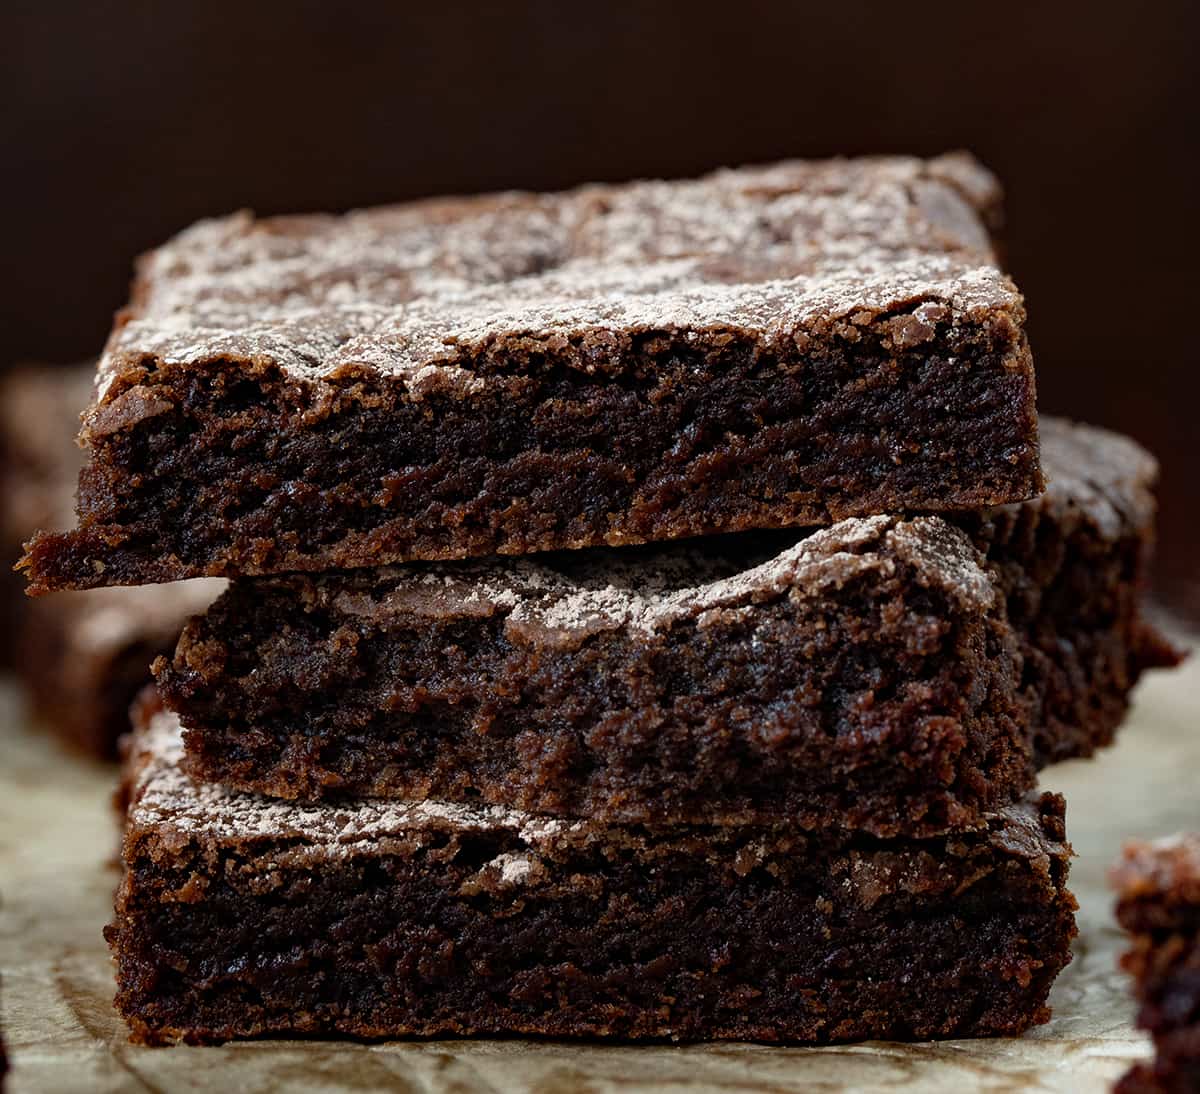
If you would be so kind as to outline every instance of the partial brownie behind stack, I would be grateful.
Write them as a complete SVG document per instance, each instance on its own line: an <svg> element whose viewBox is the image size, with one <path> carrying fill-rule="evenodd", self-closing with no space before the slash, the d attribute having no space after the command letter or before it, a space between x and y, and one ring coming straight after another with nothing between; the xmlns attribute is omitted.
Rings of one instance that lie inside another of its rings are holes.
<svg viewBox="0 0 1200 1094"><path fill-rule="evenodd" d="M1153 1036L1156 1056L1152 1063L1133 1068L1116 1087L1121 1094L1193 1094L1200 1089L1200 834L1183 834L1154 842L1131 842L1110 876L1117 893L1116 917L1132 938L1132 948L1121 958L1122 967L1132 976L1139 1005L1138 1024Z"/></svg>
<svg viewBox="0 0 1200 1094"><path fill-rule="evenodd" d="M149 678L150 662L173 649L186 619L205 609L224 586L218 579L199 580L129 589L98 589L34 601L24 596L19 581L7 600L4 638L8 659L28 689L36 715L65 741L90 755L115 759L117 738L128 729L128 707ZM75 441L81 408L91 392L95 369L91 364L71 367L29 366L14 370L0 379L0 534L6 558L5 573L20 557L22 543L40 528L68 526L72 522L74 495L83 456Z"/></svg>

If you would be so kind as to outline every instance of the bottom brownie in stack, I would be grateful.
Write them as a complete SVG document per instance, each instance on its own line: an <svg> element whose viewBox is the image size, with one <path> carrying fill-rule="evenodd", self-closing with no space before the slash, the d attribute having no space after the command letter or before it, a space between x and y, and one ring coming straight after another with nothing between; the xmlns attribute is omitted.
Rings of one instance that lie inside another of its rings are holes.
<svg viewBox="0 0 1200 1094"><path fill-rule="evenodd" d="M347 1034L362 1037L475 1033L689 1040L721 1038L803 1042L1014 1034L1046 1018L1045 996L1068 956L1074 926L1060 798L1046 794L997 810L980 830L937 838L881 840L837 830L808 835L789 825L660 828L558 820L492 806L375 801L308 807L194 783L182 773L178 721L149 701L140 709L127 763L125 873L108 937L118 958L118 1004L137 1040L206 1042L265 1034Z"/></svg>

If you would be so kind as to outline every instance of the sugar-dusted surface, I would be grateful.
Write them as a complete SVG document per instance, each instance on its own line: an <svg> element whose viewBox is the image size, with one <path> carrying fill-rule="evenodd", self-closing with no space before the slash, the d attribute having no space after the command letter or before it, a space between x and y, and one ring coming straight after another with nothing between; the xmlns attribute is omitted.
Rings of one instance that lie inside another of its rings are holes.
<svg viewBox="0 0 1200 1094"><path fill-rule="evenodd" d="M655 554L608 552L578 556L558 555L552 561L525 559L502 563L482 562L445 567L385 568L378 578L389 590L381 599L370 599L335 583L329 591L338 609L351 616L368 611L376 619L402 613L428 617L505 615L505 632L512 640L572 646L592 634L625 628L634 634L651 635L688 616L703 623L707 614L744 608L787 594L814 596L872 570L889 575L900 557L970 610L986 611L997 595L969 541L938 518L919 518L906 522L887 516L844 520L831 529L819 530L759 564L747 567L739 544L684 547ZM305 596L322 595L322 587L305 586Z"/></svg>
<svg viewBox="0 0 1200 1094"><path fill-rule="evenodd" d="M133 764L140 774L127 791L139 825L163 827L165 831L216 840L302 839L311 849L328 854L349 853L356 847L389 837L409 836L417 839L446 830L510 830L533 843L584 827L501 807L432 801L406 802L371 799L333 807L307 807L194 782L180 771L183 750L177 718L160 710L151 716L146 731L135 740Z"/></svg>
<svg viewBox="0 0 1200 1094"><path fill-rule="evenodd" d="M424 384L464 378L445 369L464 348L497 333L523 332L550 340L559 332L601 327L632 332L670 328L745 327L763 330L765 342L792 336L809 321L846 321L851 313L930 301L913 324L913 338L925 321L936 322L938 304L964 311L1014 303L1012 285L997 272L981 215L993 214L999 192L991 176L963 156L930 161L905 158L785 164L721 172L700 180L589 187L559 195L506 194L357 212L341 217L298 217L259 222L247 214L200 223L145 259L129 319L115 331L100 369L106 385L128 358L152 354L163 363L192 363L223 356L268 358L288 372L311 380L359 365L402 376L419 392Z"/></svg>

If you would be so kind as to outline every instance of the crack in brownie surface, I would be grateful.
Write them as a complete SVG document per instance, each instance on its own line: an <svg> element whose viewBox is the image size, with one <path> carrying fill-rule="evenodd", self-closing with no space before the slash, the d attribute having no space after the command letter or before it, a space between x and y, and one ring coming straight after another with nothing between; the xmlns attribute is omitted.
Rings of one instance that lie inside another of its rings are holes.
<svg viewBox="0 0 1200 1094"><path fill-rule="evenodd" d="M79 528L33 541L27 558L32 590L168 580L186 576L266 573L642 542L751 528L809 525L890 510L971 507L1026 498L1040 489L1033 379L1020 296L996 267L985 227L999 200L991 177L966 159L802 162L722 173L692 182L593 187L556 195L500 195L326 217L205 222L145 259L130 307L110 337L82 434L92 454L80 481Z"/></svg>
<svg viewBox="0 0 1200 1094"><path fill-rule="evenodd" d="M1074 929L1060 797L1034 798L991 814L982 830L925 841L879 841L858 833L810 834L790 825L745 828L623 827L557 820L490 806L372 801L303 807L193 783L179 771L180 750L174 720L143 710L153 722L136 738L130 764L123 880L109 937L118 964L118 1005L136 1040L210 1042L245 1036L311 1034L368 1037L500 1034L687 1040L728 1038L799 1042L1015 1034L1047 1018L1046 993L1067 960Z"/></svg>

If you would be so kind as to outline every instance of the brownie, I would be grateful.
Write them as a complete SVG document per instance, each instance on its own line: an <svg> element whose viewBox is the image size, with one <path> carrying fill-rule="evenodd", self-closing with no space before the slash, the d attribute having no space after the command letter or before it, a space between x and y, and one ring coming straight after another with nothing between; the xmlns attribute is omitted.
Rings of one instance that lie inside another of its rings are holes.
<svg viewBox="0 0 1200 1094"><path fill-rule="evenodd" d="M688 1040L719 1039L808 1042L1015 1034L1046 1019L1048 987L1070 958L1074 901L1064 886L1069 856L1060 797L1033 798L991 814L983 830L926 840L882 840L843 831L809 835L794 827L625 827L550 818L486 805L369 800L305 807L195 783L181 771L177 721L148 707L131 751L123 877L108 938L117 961L117 1006L138 1042L209 1042L260 1035L337 1034L366 1038L462 1034Z"/></svg>
<svg viewBox="0 0 1200 1094"><path fill-rule="evenodd" d="M1034 773L1017 696L1021 663L1002 601L966 536L939 518L850 518L782 550L767 537L735 537L683 547L584 552L521 560L422 564L322 575L243 579L185 632L174 660L156 662L155 671L169 706L183 716L193 775L280 797L309 799L331 795L483 799L536 812L619 821L744 823L770 817L809 827L838 823L885 835L970 826L1032 786Z"/></svg>
<svg viewBox="0 0 1200 1094"><path fill-rule="evenodd" d="M1192 1094L1200 1089L1200 834L1191 833L1152 842L1137 841L1127 844L1121 861L1110 872L1117 895L1116 915L1120 924L1132 936L1132 948L1121 957L1121 967L1132 976L1139 1005L1137 1024L1153 1036L1156 1058L1131 1070L1116 1087L1121 1094L1159 1093Z"/></svg>
<svg viewBox="0 0 1200 1094"><path fill-rule="evenodd" d="M950 516L984 552L1006 598L1009 620L1022 638L1024 696L1030 708L1034 752L1039 764L1089 755L1110 742L1128 707L1130 693L1145 669L1177 665L1182 655L1145 618L1142 607L1155 533L1157 461L1131 438L1106 430L1043 415L1040 426L1042 461L1049 481L1045 494L1028 502Z"/></svg>
<svg viewBox="0 0 1200 1094"><path fill-rule="evenodd" d="M235 581L209 612L186 628L174 659L154 665L164 699L184 720L189 769L198 777L290 799L362 795L485 800L540 812L624 821L740 822L785 817L805 826L850 825L884 836L968 825L1032 786L1036 765L1068 755L1085 755L1110 738L1139 671L1168 650L1139 618L1136 590L1153 521L1153 460L1129 440L1050 419L1043 426L1052 485L1045 498L962 520L971 536L938 518L852 518L795 542L792 533L744 535L677 548L649 548Z"/></svg>
<svg viewBox="0 0 1200 1094"><path fill-rule="evenodd" d="M348 214L257 220L246 214L198 224L146 258L99 365L98 388L80 434L90 453L80 480L77 529L35 538L25 561L32 590L291 572L655 541L755 528L814 525L879 512L977 507L1029 498L1041 489L1033 374L1020 295L997 265L985 223L999 205L995 180L966 156L795 162L718 173L696 181L595 185L556 195L508 194L427 202Z"/></svg>
<svg viewBox="0 0 1200 1094"><path fill-rule="evenodd" d="M92 755L115 759L117 738L128 729L128 705L149 679L149 665L157 656L171 652L188 617L206 608L224 584L211 578L135 589L94 589L33 602L21 594L19 578L13 575L17 587L7 605L5 637L9 660L28 689L36 714L66 741ZM91 389L94 367L90 364L70 367L27 366L13 371L0 380L0 537L10 565L19 558L21 541L37 527L67 527L72 521L75 486L82 458L74 439L80 411Z"/></svg>

